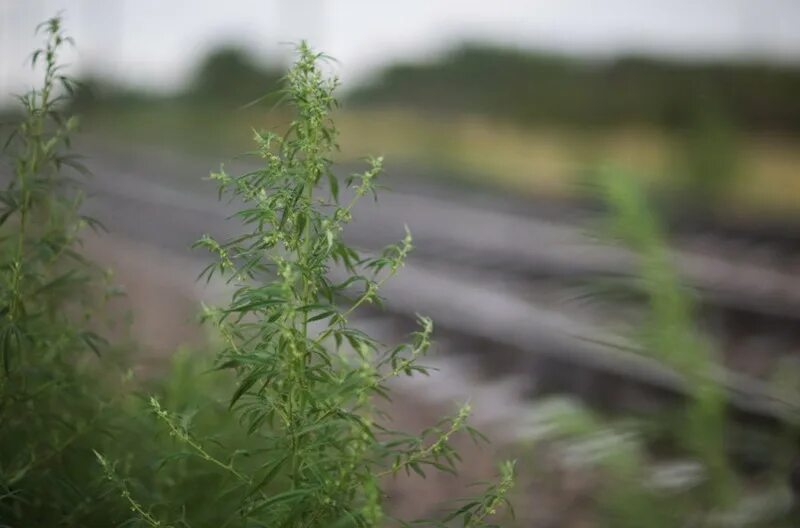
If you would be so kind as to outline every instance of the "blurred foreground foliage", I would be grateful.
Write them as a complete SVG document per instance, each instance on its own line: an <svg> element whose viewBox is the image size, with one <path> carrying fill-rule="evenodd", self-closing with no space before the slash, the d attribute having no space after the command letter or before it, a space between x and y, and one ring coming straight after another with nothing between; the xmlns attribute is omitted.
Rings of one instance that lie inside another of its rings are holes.
<svg viewBox="0 0 800 528"><path fill-rule="evenodd" d="M597 235L629 250L636 259L636 272L628 279L594 293L591 297L634 292L642 298L642 316L620 330L630 333L630 351L648 355L679 375L686 383L686 402L673 408L610 414L569 396L545 396L532 404L523 420L525 433L518 449L524 453L521 463L530 466L540 488L565 495L562 522L579 524L589 519L592 526L619 528L692 526L726 528L740 527L787 528L797 525L800 512L787 482L797 435L796 424L769 431L736 420L728 403L729 393L724 384L722 361L712 343L698 328L694 292L683 283L673 263L665 231L637 181L618 168L604 167L595 178L590 193L609 207ZM559 482L571 479L591 495L588 502L566 486L559 489ZM790 384L797 386L797 376Z"/></svg>

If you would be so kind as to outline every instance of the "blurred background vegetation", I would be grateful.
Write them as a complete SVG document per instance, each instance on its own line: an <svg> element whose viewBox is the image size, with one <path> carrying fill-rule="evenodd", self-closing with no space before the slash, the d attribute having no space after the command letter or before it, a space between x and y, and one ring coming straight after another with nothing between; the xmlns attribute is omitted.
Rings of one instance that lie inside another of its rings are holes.
<svg viewBox="0 0 800 528"><path fill-rule="evenodd" d="M471 43L460 46L430 62L393 64L346 93L340 114L342 159L356 159L370 152L383 152L396 161L409 161L447 169L471 182L529 194L570 197L582 175L599 162L611 162L630 169L680 203L704 213L792 220L800 211L800 179L795 176L800 162L800 67L755 62L709 61L692 62L632 56L606 60L586 59ZM282 66L265 65L240 47L224 46L211 52L197 67L187 85L170 95L157 95L86 78L76 100L76 110L85 117L87 129L115 137L160 145L172 144L196 153L217 147L230 156L248 149L249 129L279 124L282 119L269 109L278 101Z"/></svg>

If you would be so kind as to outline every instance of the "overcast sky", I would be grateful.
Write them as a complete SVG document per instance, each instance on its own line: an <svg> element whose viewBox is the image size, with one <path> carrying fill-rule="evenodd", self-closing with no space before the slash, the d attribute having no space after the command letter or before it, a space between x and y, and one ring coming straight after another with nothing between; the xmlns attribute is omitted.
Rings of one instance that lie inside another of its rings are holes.
<svg viewBox="0 0 800 528"><path fill-rule="evenodd" d="M238 42L260 52L266 58L284 56L289 48L279 44L305 38L339 60L338 72L346 83L357 81L380 66L395 60L432 56L464 40L485 40L517 46L604 56L634 51L683 57L722 56L757 56L800 64L800 0L477 0L7 0L0 0L0 94L23 89L32 80L23 60L36 43L31 32L37 22L63 9L69 31L77 40L79 52L70 58L78 70L92 70L125 82L162 89L178 86L208 49L224 42Z"/></svg>

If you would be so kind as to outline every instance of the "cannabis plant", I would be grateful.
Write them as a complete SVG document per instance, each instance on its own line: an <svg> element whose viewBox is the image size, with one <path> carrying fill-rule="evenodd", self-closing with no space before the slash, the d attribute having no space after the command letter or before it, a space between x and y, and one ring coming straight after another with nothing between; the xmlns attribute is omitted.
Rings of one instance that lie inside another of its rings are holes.
<svg viewBox="0 0 800 528"><path fill-rule="evenodd" d="M5 142L2 172L5 186L0 193L0 403L0 524L4 526L25 526L86 525L99 510L114 510L104 500L99 471L93 469L93 455L86 443L99 444L110 424L107 411L113 399L101 396L103 383L90 368L93 356L106 346L95 331L98 326L92 319L91 306L106 295L102 274L79 254L80 233L86 226L97 227L97 222L79 214L82 195L76 178L87 172L70 150L70 136L78 122L61 114L62 103L75 86L58 64L59 52L72 41L62 32L60 19L54 18L39 26L46 44L32 55L33 67L44 69L43 85L18 98L25 116Z"/></svg>
<svg viewBox="0 0 800 528"><path fill-rule="evenodd" d="M720 377L723 370L712 346L698 331L692 295L676 271L665 232L638 183L628 175L616 169L606 169L597 174L592 190L608 209L601 234L629 250L635 264L631 283L624 285L638 294L635 299L644 303L633 329L638 349L684 378L687 397L682 407L670 413L611 417L589 410L584 404L561 397L535 403L537 447L545 447L563 463L561 470L576 470L600 476L593 490L591 513L594 525L615 528L691 526L728 527L774 527L793 526L785 482L786 467L778 467L775 475L760 475L757 485L748 489L747 477L737 474L727 456L730 451L725 441L738 431L727 415L725 388ZM786 449L780 437L771 440L770 447ZM546 477L558 481L558 476L539 464ZM532 466L541 461L543 449L536 449Z"/></svg>
<svg viewBox="0 0 800 528"><path fill-rule="evenodd" d="M608 171L603 178L603 186L606 202L611 210L609 232L634 252L639 261L637 279L646 297L649 309L642 333L643 349L684 377L690 390L690 399L677 440L702 460L709 471L707 498L718 504L731 504L733 490L729 488L733 480L728 468L724 438L726 433L727 412L724 389L717 376L720 372L718 360L711 346L699 333L695 324L696 315L691 296L680 279L671 260L669 247L657 218L649 209L643 194L632 179L617 171Z"/></svg>
<svg viewBox="0 0 800 528"><path fill-rule="evenodd" d="M616 475L621 481L617 488L628 489L624 494L610 495L616 514L612 525L641 525L644 512L661 511L659 523L673 525L678 523L697 522L703 525L738 526L778 526L786 514L786 504L781 504L779 487L770 487L761 499L747 496L744 486L729 460L726 440L733 430L729 420L721 362L712 346L700 333L696 325L697 316L691 292L684 285L675 268L664 230L648 205L645 195L632 178L617 170L606 170L599 180L600 192L610 211L606 232L630 249L638 263L635 281L647 304L645 320L639 331L641 350L671 368L685 380L688 396L685 407L671 423L665 439L691 461L693 475L675 490L667 491L641 483L657 481L657 472L642 459L628 469L627 474L617 471ZM764 510L759 501L772 505Z"/></svg>
<svg viewBox="0 0 800 528"><path fill-rule="evenodd" d="M376 254L362 253L344 243L342 233L361 198L375 195L383 160L371 158L365 171L340 179L331 166L338 136L331 118L336 80L323 74L320 55L301 43L296 62L287 75L283 95L295 111L295 118L284 134L259 131L253 133L261 168L234 177L224 170L211 174L221 191L242 206L235 216L248 228L240 236L221 242L205 235L197 244L217 256L202 274L208 280L222 276L234 291L229 306L204 309L204 319L214 326L223 343L216 368L233 372L236 381L228 403L249 437L239 445L226 445L219 435L207 439L196 431L191 416L166 407L155 397L150 402L154 414L177 443L179 459L190 454L218 476L204 481L215 491L213 516L198 519L190 506L162 496L149 504L146 491L126 476L113 460L99 456L108 476L133 509L135 519L148 526L203 525L293 527L378 526L403 522L387 516L381 484L403 473L424 475L429 470L454 472L459 458L451 443L455 435L465 433L479 440L480 434L467 424L469 405L416 436L393 430L377 399L389 400L390 382L394 377L427 372L420 361L431 345L432 322L423 316L409 343L386 348L351 322L359 309L380 302L380 286L400 269L412 248L412 235ZM512 482L512 464L504 464L500 480L483 494L428 522L433 526L459 519L465 527L485 526L503 505ZM172 463L168 458L162 467L168 471Z"/></svg>

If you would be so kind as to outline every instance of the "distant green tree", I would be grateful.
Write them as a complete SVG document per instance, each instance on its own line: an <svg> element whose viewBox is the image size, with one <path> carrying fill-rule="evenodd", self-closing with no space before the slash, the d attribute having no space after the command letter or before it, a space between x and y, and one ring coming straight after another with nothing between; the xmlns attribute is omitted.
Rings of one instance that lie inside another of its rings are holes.
<svg viewBox="0 0 800 528"><path fill-rule="evenodd" d="M679 135L681 166L677 169L683 177L687 197L695 207L713 207L721 205L726 195L742 172L742 166L737 129L729 117L730 113L722 110L716 102L702 97L698 102L691 122L686 131Z"/></svg>
<svg viewBox="0 0 800 528"><path fill-rule="evenodd" d="M204 59L187 88L186 94L193 98L224 103L245 104L261 97L266 93L273 93L281 87L281 80L286 72L281 68L266 68L260 65L243 49L231 46L226 46L213 51Z"/></svg>

